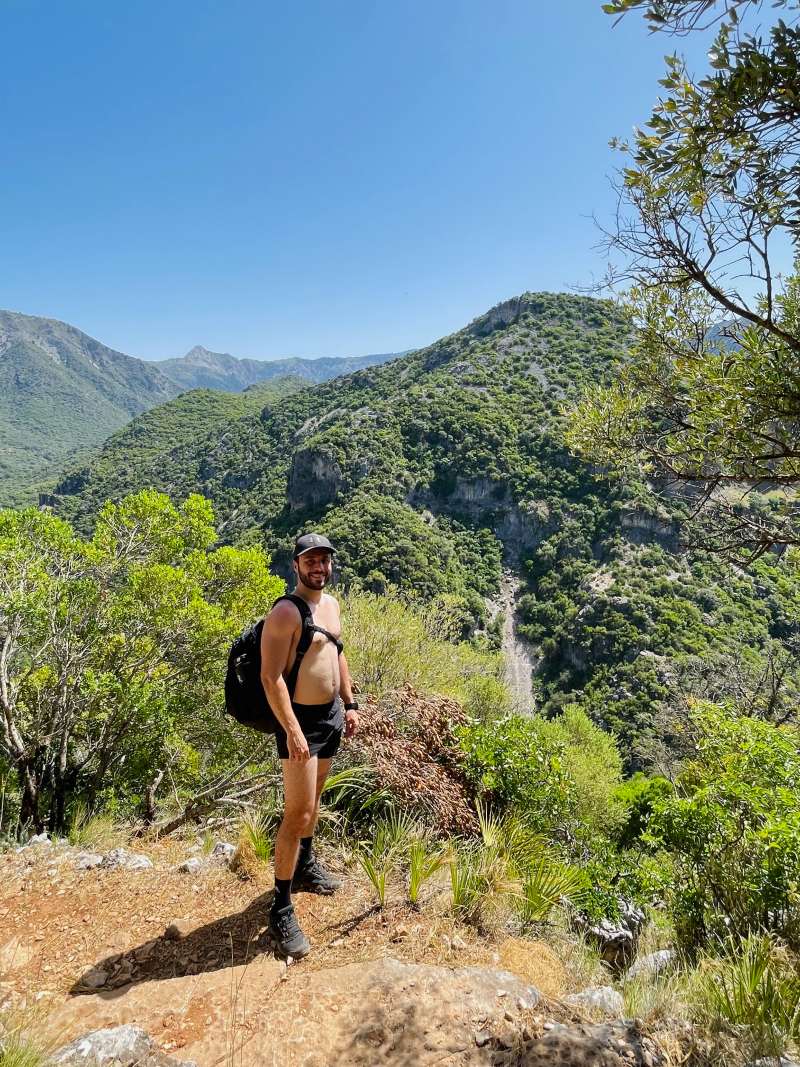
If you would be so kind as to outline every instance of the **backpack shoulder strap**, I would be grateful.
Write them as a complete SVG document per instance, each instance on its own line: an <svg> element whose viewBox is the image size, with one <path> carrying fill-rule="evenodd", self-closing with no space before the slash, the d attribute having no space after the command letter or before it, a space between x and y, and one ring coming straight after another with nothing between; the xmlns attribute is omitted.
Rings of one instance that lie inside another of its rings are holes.
<svg viewBox="0 0 800 1067"><path fill-rule="evenodd" d="M273 607L281 601L286 600L294 604L301 616L301 632L295 652L295 658L291 668L285 679L290 698L293 699L300 667L304 656L310 645L313 638L313 617L310 606L300 597L293 594L287 594L275 600Z"/></svg>

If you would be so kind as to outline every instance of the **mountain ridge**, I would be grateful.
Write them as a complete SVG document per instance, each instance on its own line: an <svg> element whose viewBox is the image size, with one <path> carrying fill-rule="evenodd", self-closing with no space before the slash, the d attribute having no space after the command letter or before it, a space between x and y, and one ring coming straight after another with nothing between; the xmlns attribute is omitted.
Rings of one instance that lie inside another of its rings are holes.
<svg viewBox="0 0 800 1067"><path fill-rule="evenodd" d="M158 362L139 359L112 348L65 321L13 311L0 311L0 506L29 504L65 466L86 460L102 442L136 416L192 388L202 387L238 393L259 382L291 377L308 381L322 380L391 356L327 358L316 361L288 360L271 362L241 361L227 354L215 354L197 345L188 364L166 360L168 375ZM175 362L185 369L174 371Z"/></svg>
<svg viewBox="0 0 800 1067"><path fill-rule="evenodd" d="M290 574L289 543L301 529L318 528L336 544L339 580L379 594L393 587L426 603L445 603L461 634L498 647L503 619L489 617L488 604L498 598L504 569L520 579L514 611L518 633L536 649L535 704L549 715L574 702L619 738L628 769L660 763L659 744L678 751L684 735L674 725L682 697L674 679L698 675L698 662L712 664L722 692L740 676L743 638L754 678L769 667L773 644L793 636L793 585L765 560L754 575L739 574L719 561L680 551L680 523L689 511L680 498L655 503L648 485L608 474L571 455L564 440L565 410L591 385L609 381L632 338L628 320L612 302L570 295L528 293L497 305L460 330L398 360L295 391L210 433L161 452L145 471L129 472L122 453L89 463L75 483L63 478L52 497L55 511L87 531L102 500L145 487L162 490L179 500L196 491L212 500L222 542L265 545L279 574Z"/></svg>
<svg viewBox="0 0 800 1067"><path fill-rule="evenodd" d="M386 353L352 357L288 357L271 360L260 360L236 357L228 353L214 352L201 345L196 345L182 357L153 362L167 378L184 389L195 388L214 388L229 391L239 391L251 385L281 377L292 376L316 383L369 366L384 363L407 353Z"/></svg>

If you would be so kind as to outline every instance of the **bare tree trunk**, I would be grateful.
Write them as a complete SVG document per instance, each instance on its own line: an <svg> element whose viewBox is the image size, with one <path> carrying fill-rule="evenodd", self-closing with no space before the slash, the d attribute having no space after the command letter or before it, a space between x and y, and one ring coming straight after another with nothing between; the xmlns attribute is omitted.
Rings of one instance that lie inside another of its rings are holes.
<svg viewBox="0 0 800 1067"><path fill-rule="evenodd" d="M153 780L146 789L145 794L145 810L144 815L145 821L145 825L149 827L154 823L156 817L155 796L156 792L164 777L165 771L161 769L157 769L156 774Z"/></svg>
<svg viewBox="0 0 800 1067"><path fill-rule="evenodd" d="M25 826L30 826L38 833L43 830L43 822L39 812L40 794L40 785L34 768L28 762L18 766L18 778L22 794L20 812L20 825Z"/></svg>

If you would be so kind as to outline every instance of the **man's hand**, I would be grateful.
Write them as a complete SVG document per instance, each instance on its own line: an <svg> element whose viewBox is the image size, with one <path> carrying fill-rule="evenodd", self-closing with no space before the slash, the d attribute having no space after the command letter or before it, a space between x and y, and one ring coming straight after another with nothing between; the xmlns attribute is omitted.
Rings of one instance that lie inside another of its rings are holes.
<svg viewBox="0 0 800 1067"><path fill-rule="evenodd" d="M349 710L345 712L345 738L348 739L354 736L357 731L359 723L358 713L354 710Z"/></svg>
<svg viewBox="0 0 800 1067"><path fill-rule="evenodd" d="M290 728L287 732L287 745L290 761L305 762L310 759L310 755L307 741L298 724L294 728Z"/></svg>

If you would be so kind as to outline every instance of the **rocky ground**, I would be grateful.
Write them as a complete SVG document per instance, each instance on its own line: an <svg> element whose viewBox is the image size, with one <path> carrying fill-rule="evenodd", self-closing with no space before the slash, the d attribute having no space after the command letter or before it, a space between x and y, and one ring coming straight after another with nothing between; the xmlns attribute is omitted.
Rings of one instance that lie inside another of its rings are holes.
<svg viewBox="0 0 800 1067"><path fill-rule="evenodd" d="M656 1045L632 1022L602 1018L621 1004L564 1000L574 989L567 969L548 944L520 939L483 940L433 905L416 912L399 901L378 912L366 884L351 876L336 897L296 896L297 912L313 946L310 957L290 965L276 958L266 932L270 879L268 871L245 881L229 868L230 848L186 858L187 843L153 845L138 855L126 849L94 854L64 845L35 844L0 856L0 1002L5 1007L34 1009L61 1063L167 1065L359 1065L576 1064L609 1067L666 1063ZM87 1033L121 1026L125 1029L81 1040Z"/></svg>

